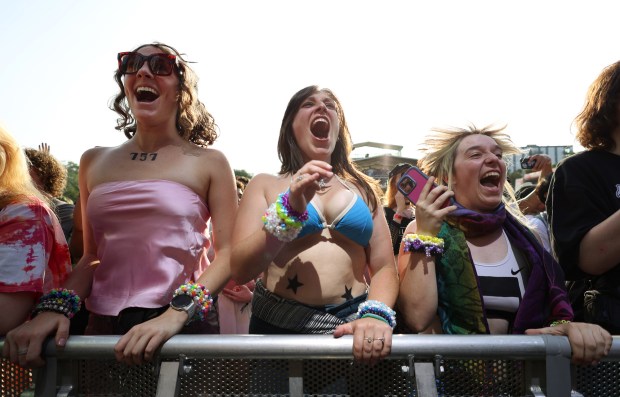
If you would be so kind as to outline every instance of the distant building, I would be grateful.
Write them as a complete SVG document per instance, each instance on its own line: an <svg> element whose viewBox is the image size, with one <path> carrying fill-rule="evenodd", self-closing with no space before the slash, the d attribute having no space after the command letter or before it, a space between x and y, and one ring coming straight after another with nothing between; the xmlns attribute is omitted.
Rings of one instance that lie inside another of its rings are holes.
<svg viewBox="0 0 620 397"><path fill-rule="evenodd" d="M512 155L507 159L510 163L508 166L508 172L514 172L521 169L520 160L525 157L536 154L547 154L551 159L552 164L555 165L563 159L573 154L574 154L572 146L568 145L562 146L549 146L527 145L527 146L520 148L524 153L523 155Z"/></svg>
<svg viewBox="0 0 620 397"><path fill-rule="evenodd" d="M401 153L403 146L397 145L373 142L362 142L353 145L353 150L351 156L352 160L363 173L376 179L379 181L384 190L387 188L388 175L390 170L397 164L402 163L409 163L413 165L417 165L417 159L407 157L403 157Z"/></svg>

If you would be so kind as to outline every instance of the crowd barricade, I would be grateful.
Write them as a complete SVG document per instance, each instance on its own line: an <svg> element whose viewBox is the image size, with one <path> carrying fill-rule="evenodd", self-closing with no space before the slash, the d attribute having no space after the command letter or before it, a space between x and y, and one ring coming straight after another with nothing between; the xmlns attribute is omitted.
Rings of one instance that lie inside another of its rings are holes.
<svg viewBox="0 0 620 397"><path fill-rule="evenodd" d="M611 352L599 366L587 367L570 366L571 351L566 337L543 335L530 336L518 335L395 335L389 358L372 367L354 362L352 358L352 336L337 339L324 335L177 335L164 344L154 362L137 366L127 366L114 360L113 348L119 336L71 336L64 349L56 349L51 339L45 346L46 366L30 372L4 360L0 360L1 378L0 391L2 396L89 396L167 397L176 396L222 397L237 396L510 396L588 397L620 395L620 337L615 337Z"/></svg>

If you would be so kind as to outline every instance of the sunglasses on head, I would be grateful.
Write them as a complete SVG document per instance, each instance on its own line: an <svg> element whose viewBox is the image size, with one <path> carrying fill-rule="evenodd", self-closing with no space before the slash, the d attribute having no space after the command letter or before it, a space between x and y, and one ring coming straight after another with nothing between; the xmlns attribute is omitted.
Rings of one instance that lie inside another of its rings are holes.
<svg viewBox="0 0 620 397"><path fill-rule="evenodd" d="M143 55L137 52L122 52L118 54L118 66L120 74L134 74L138 72L145 62L147 62L152 73L161 76L166 76L171 74L176 64L176 56L172 54L162 53L147 55Z"/></svg>

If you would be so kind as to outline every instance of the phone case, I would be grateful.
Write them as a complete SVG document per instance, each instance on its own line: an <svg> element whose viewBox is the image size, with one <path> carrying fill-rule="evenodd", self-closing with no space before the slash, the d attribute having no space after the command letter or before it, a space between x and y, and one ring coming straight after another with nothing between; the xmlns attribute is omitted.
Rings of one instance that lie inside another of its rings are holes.
<svg viewBox="0 0 620 397"><path fill-rule="evenodd" d="M413 166L406 171L398 182L397 185L398 190L415 205L417 204L420 195L429 178L426 174L417 167ZM446 201L442 207L445 207L452 204L452 198ZM433 188L438 185L433 184Z"/></svg>

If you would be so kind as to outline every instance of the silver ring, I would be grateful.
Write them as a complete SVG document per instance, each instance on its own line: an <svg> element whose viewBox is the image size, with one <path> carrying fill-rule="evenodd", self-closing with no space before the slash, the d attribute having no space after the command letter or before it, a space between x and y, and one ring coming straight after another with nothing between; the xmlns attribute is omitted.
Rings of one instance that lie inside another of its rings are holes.
<svg viewBox="0 0 620 397"><path fill-rule="evenodd" d="M23 349L18 349L17 354L18 355L26 355L28 351L28 348L21 348Z"/></svg>
<svg viewBox="0 0 620 397"><path fill-rule="evenodd" d="M383 343L385 342L385 338L383 337L379 337L381 338L374 338L374 340L381 341Z"/></svg>
<svg viewBox="0 0 620 397"><path fill-rule="evenodd" d="M373 343L373 338L371 337L366 337L365 339L369 344L372 343Z"/></svg>
<svg viewBox="0 0 620 397"><path fill-rule="evenodd" d="M303 174L300 174L300 175L295 178L295 179L298 183L300 181L304 178Z"/></svg>

